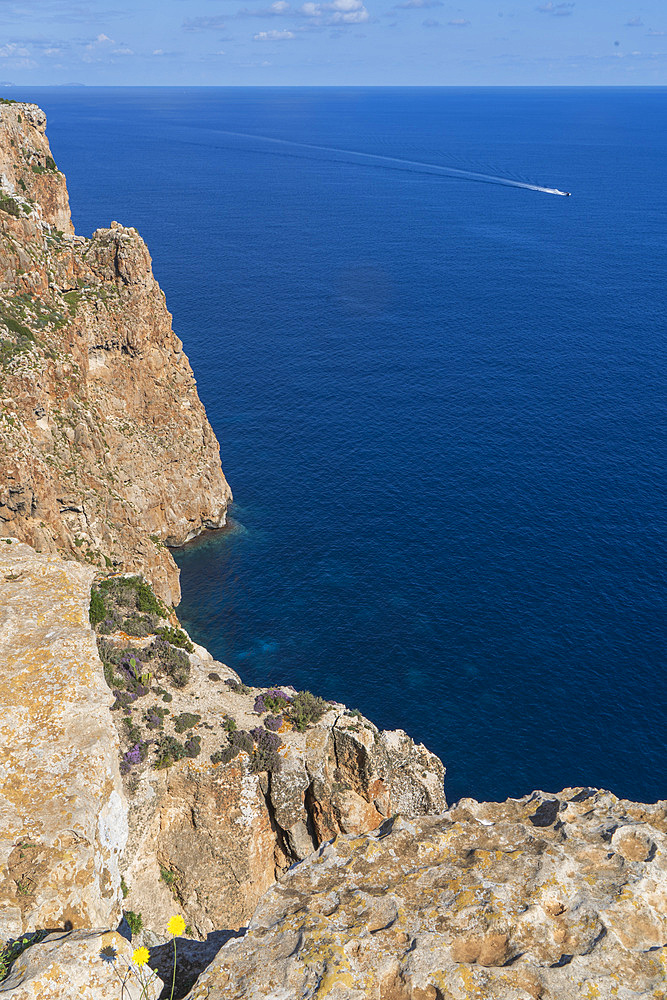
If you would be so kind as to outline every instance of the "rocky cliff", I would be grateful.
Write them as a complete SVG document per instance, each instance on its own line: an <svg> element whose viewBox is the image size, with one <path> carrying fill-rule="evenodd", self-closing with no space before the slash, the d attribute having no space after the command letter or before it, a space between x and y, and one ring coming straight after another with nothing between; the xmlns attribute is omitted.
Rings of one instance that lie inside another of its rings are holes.
<svg viewBox="0 0 667 1000"><path fill-rule="evenodd" d="M444 811L444 766L402 732L382 732L358 713L294 689L251 689L173 624L173 615L139 576L107 576L92 587L93 569L0 537L0 994L11 987L2 983L2 944L55 927L68 932L109 928L135 932L135 942L152 948L156 967L166 976L171 955L166 928L171 914L181 915L192 940L180 948L179 984L188 986L222 941L246 925L264 891L327 839L376 829L396 811L415 817ZM9 997L39 997L43 976L81 985L81 963L93 975L91 935L51 937L32 945L7 982L15 991ZM94 998L114 988L102 967Z"/></svg>
<svg viewBox="0 0 667 1000"><path fill-rule="evenodd" d="M208 527L223 526L231 493L221 470L218 444L198 396L192 370L172 327L164 296L153 276L149 252L136 230L114 223L87 239L73 235L65 180L53 160L45 134L46 116L33 104L0 103L0 530L47 552L57 552L97 567L143 572L168 603L179 602L178 572L166 545L179 545Z"/></svg>
<svg viewBox="0 0 667 1000"><path fill-rule="evenodd" d="M192 992L189 1000L294 1000L502 1000L663 1000L667 995L667 801L648 808L590 789L567 789L556 796L537 794L503 803L480 803L465 799L442 817L408 821L399 816L367 835L338 837L291 871L261 900L245 936L227 943Z"/></svg>
<svg viewBox="0 0 667 1000"><path fill-rule="evenodd" d="M169 996L175 943L179 957L175 998L192 988L191 1000L638 1000L667 1000L667 802L645 807L587 788L487 804L464 799L446 813L441 761L402 732L381 732L360 714L292 688L253 689L186 636L169 605L178 599L178 573L166 547L223 522L230 493L221 471L218 449L140 237L116 224L86 240L73 235L64 180L50 155L42 112L34 106L0 102L0 994L8 1000L143 1000ZM172 913L187 936L172 942L166 923Z"/></svg>

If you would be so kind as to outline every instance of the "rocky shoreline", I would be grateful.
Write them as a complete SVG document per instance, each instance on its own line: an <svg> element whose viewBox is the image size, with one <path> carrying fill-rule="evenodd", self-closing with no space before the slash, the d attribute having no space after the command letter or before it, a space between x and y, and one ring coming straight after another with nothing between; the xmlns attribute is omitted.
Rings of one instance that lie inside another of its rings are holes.
<svg viewBox="0 0 667 1000"><path fill-rule="evenodd" d="M441 760L401 732L382 732L358 713L293 688L251 688L186 635L173 610L179 599L178 571L167 547L224 522L231 494L220 465L219 448L137 231L114 224L86 240L73 233L64 178L51 158L40 108L12 102L0 105L0 882L0 994L12 1000L170 996L174 946L178 954L175 997L367 1000L462 1000L466 998L667 998L667 802L641 806L593 789L573 789L495 804L464 800L447 809ZM177 940L166 926L175 915L180 929Z"/></svg>

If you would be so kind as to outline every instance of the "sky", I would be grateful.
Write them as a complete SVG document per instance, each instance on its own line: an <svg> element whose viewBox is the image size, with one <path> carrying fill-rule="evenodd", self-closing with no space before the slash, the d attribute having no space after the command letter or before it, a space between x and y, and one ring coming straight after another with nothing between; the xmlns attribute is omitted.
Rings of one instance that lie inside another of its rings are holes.
<svg viewBox="0 0 667 1000"><path fill-rule="evenodd" d="M82 84L89 86L201 86L400 85L404 86L609 85L667 85L667 0L395 0L96 0L0 0L0 87Z"/></svg>

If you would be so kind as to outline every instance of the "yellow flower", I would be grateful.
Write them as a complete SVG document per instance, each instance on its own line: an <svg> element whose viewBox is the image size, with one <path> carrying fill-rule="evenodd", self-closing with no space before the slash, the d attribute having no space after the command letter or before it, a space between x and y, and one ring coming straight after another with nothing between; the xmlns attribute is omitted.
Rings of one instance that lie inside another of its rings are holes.
<svg viewBox="0 0 667 1000"><path fill-rule="evenodd" d="M146 964L149 958L149 950L144 947L140 947L135 949L132 956L132 960L136 965L141 966Z"/></svg>
<svg viewBox="0 0 667 1000"><path fill-rule="evenodd" d="M185 922L182 916L178 915L170 917L167 927L167 931L174 936L182 935L185 930Z"/></svg>

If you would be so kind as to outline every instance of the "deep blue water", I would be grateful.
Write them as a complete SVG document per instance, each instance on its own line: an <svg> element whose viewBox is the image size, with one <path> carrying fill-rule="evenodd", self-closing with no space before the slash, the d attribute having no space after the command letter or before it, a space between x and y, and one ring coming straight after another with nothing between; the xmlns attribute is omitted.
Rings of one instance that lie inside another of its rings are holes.
<svg viewBox="0 0 667 1000"><path fill-rule="evenodd" d="M448 768L447 793L494 799L573 784L605 786L620 795L648 801L665 796L665 339L667 90L322 90L22 90L46 108L53 153L68 179L76 228L86 234L116 218L144 235L221 446L224 467L235 494L231 528L179 553L184 598L179 613L195 636L251 683L290 682L357 707L383 727L401 727L439 753ZM568 199L496 184L439 175L425 168L308 148L301 143L467 169L572 191Z"/></svg>

